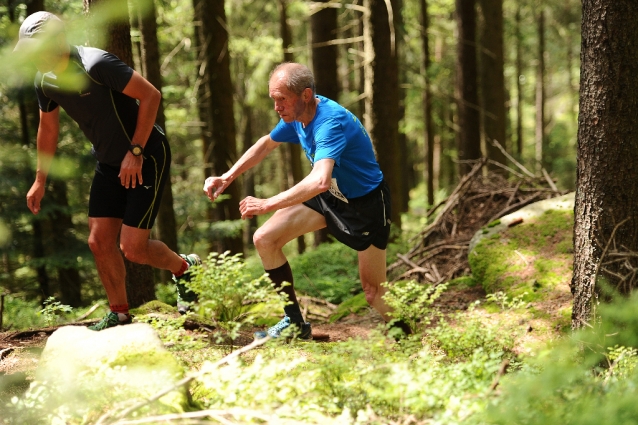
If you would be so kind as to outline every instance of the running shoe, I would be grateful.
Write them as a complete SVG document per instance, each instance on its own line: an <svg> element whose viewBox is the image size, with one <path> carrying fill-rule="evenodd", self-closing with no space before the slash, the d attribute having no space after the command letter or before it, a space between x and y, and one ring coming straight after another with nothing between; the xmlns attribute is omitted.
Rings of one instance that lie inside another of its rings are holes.
<svg viewBox="0 0 638 425"><path fill-rule="evenodd" d="M271 327L266 331L259 331L254 333L254 339L261 339L266 337L269 335L273 338L277 338L281 336L282 332L291 326L295 326L297 328L297 332L293 337L303 340L312 340L312 333L311 324L307 322L296 324L291 322L289 316L285 316L282 320L275 325Z"/></svg>
<svg viewBox="0 0 638 425"><path fill-rule="evenodd" d="M123 321L120 320L118 314L111 311L106 314L104 318L99 322L94 325L88 327L88 329L95 331L99 331L120 325L124 325L132 323L132 316L129 314L127 319Z"/></svg>
<svg viewBox="0 0 638 425"><path fill-rule="evenodd" d="M185 284L185 282L190 282L191 277L189 271L190 267L203 264L200 258L197 254L179 254L188 264L188 268L181 276L177 277L173 274L173 280L177 288L178 295L177 298L177 304L178 312L183 315L188 312L191 304L192 303L197 301L197 294L189 289Z"/></svg>

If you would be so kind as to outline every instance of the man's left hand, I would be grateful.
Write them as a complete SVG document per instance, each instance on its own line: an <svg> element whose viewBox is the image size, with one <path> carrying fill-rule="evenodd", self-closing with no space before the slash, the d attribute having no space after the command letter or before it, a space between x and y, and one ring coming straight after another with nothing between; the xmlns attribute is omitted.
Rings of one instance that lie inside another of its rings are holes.
<svg viewBox="0 0 638 425"><path fill-rule="evenodd" d="M249 196L240 201L239 205L242 219L250 219L257 215L263 214L267 212L266 207L267 200Z"/></svg>
<svg viewBox="0 0 638 425"><path fill-rule="evenodd" d="M143 183L142 178L142 172L143 156L134 156L131 152L127 152L121 164L119 176L122 185L126 188L135 188L138 183L141 185Z"/></svg>

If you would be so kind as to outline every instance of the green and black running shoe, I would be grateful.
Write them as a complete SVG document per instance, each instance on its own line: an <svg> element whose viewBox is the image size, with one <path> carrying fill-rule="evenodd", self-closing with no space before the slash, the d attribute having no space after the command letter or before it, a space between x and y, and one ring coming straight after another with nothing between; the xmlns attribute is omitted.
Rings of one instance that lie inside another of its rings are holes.
<svg viewBox="0 0 638 425"><path fill-rule="evenodd" d="M184 283L189 282L191 277L188 268L181 276L177 277L173 275L173 280L177 288L178 295L177 300L177 304L178 312L183 315L187 313L192 303L197 301L197 294L189 289L187 287ZM202 264L200 257L196 254L180 254L181 257L188 263L189 267Z"/></svg>
<svg viewBox="0 0 638 425"><path fill-rule="evenodd" d="M132 316L129 314L127 319L123 321L119 320L118 314L110 311L103 319L94 325L88 327L88 329L95 331L99 331L120 325L124 325L132 323Z"/></svg>

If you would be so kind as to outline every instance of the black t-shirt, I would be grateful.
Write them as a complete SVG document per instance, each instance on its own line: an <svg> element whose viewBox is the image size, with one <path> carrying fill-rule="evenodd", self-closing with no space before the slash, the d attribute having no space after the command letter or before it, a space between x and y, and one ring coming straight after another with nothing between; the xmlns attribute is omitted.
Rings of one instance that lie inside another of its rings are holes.
<svg viewBox="0 0 638 425"><path fill-rule="evenodd" d="M51 112L59 105L76 121L93 146L92 152L99 162L119 167L130 146L137 122L138 104L136 99L126 96L122 92L132 77L134 71L114 55L99 49L80 46L71 46L69 65L59 76L51 72L43 74L38 72L35 78L35 86L40 109L45 112ZM162 131L156 124L149 140L156 138Z"/></svg>

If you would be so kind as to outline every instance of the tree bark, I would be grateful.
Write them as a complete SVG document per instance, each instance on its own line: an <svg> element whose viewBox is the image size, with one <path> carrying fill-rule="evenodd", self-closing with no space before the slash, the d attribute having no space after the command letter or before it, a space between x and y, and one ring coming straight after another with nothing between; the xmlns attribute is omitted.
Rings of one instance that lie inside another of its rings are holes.
<svg viewBox="0 0 638 425"><path fill-rule="evenodd" d="M74 263L75 239L72 233L73 228L72 217L68 211L69 207L66 182L52 177L50 177L49 189L50 201L58 207L50 214L50 218L52 239L51 241L54 248L56 256L67 259ZM77 267L69 266L57 266L59 289L62 303L74 307L78 307L82 305L80 274Z"/></svg>
<svg viewBox="0 0 638 425"><path fill-rule="evenodd" d="M428 74L430 68L431 60L429 45L429 27L428 4L427 0L420 0L420 17L422 30L421 35L421 40L423 48L423 57L422 70L424 78L424 89L422 94L423 104L424 128L425 132L424 137L425 164L424 171L424 180L426 187L427 204L431 206L434 205L434 134L432 103L432 93L429 75Z"/></svg>
<svg viewBox="0 0 638 425"><path fill-rule="evenodd" d="M234 116L233 89L230 72L230 60L228 48L228 35L226 25L227 20L224 8L224 0L193 0L199 32L201 50L200 54L205 66L202 84L204 91L200 93L200 102L206 102L205 131L209 134L204 137L204 161L206 165L206 175L221 175L237 160L236 133ZM236 179L224 192L231 198L216 203L213 213L213 219L220 221L242 219L239 211L240 191L239 183ZM244 253L242 234L225 235L213 241L211 248L218 252Z"/></svg>
<svg viewBox="0 0 638 425"><path fill-rule="evenodd" d="M85 13L90 16L94 7L99 4L102 7L111 7L118 10L122 19L109 23L108 28L105 50L115 55L130 67L134 66L128 14L128 4L126 0L83 0ZM153 270L149 265L145 265L133 263L124 257L126 269L126 288L129 307L135 308L149 301L155 299L155 293L154 288L155 284Z"/></svg>
<svg viewBox="0 0 638 425"><path fill-rule="evenodd" d="M603 265L609 258L610 251L637 252L638 247L638 153L636 146L638 103L634 101L638 96L638 80L634 77L638 72L638 3L613 0L583 0L580 94L578 130L577 171L574 241L574 270L571 289L574 296L572 327L579 328L593 319L595 304L604 284L626 295L637 285L633 271L638 265L635 257L627 257L626 262Z"/></svg>
<svg viewBox="0 0 638 425"><path fill-rule="evenodd" d="M315 45L335 39L338 30L337 9L330 7L326 7L311 15L312 55L313 72L315 77L316 91L320 94L325 96L335 101L339 101L340 86L338 72L338 49L336 45L330 45L317 46ZM322 243L328 242L328 233L327 229L322 229L314 232L314 246L316 247ZM323 0L318 3L329 3L329 0Z"/></svg>
<svg viewBox="0 0 638 425"><path fill-rule="evenodd" d="M459 129L458 142L458 149L459 169L461 175L468 173L472 167L466 161L481 158L480 139L480 116L478 106L476 36L476 23L475 0L456 0L456 15L458 31L456 93L458 104L458 125Z"/></svg>
<svg viewBox="0 0 638 425"><path fill-rule="evenodd" d="M482 120L486 157L505 165L507 161L503 152L491 143L494 139L504 148L507 146L506 135L505 81L504 74L503 18L503 0L479 0L482 20L480 42L480 71ZM490 164L488 168L500 173L505 173L503 168Z"/></svg>
<svg viewBox="0 0 638 425"><path fill-rule="evenodd" d="M156 88L162 92L162 79L160 71L160 56L157 35L156 8L153 2L149 2L148 9L138 9L138 18L142 41L141 46L141 62L145 71L145 78ZM173 252L179 252L178 247L177 227L173 205L174 204L172 190L171 174L166 181L155 225L157 231L158 239L164 242ZM156 123L163 128L168 139L164 109L163 99L159 107ZM160 274L162 282L168 282L171 278L171 271L161 270Z"/></svg>
<svg viewBox="0 0 638 425"><path fill-rule="evenodd" d="M543 153L546 142L545 127L545 13L543 9L543 0L539 0L540 4L540 9L538 19L538 61L536 77L536 116L535 139L535 166L536 174L540 177L543 164Z"/></svg>
<svg viewBox="0 0 638 425"><path fill-rule="evenodd" d="M523 92L523 67L522 50L523 38L521 32L521 6L519 2L517 5L515 19L516 49L516 83L517 93L516 116L517 152L519 160L522 160L523 154L523 147L524 143L523 138L523 103L524 99Z"/></svg>
<svg viewBox="0 0 638 425"><path fill-rule="evenodd" d="M368 10L367 15L364 19L364 28L366 72L365 83L365 103L364 124L368 131L376 149L377 159L388 183L392 196L392 221L399 229L401 225L402 187L399 148L399 92L398 53L396 49L394 20L390 14L399 13L395 0L390 0L391 9L387 6L385 0L364 0L364 7Z"/></svg>
<svg viewBox="0 0 638 425"><path fill-rule="evenodd" d="M303 179L303 174L301 162L301 146L298 144L286 143L279 149L284 158L282 162L285 168L285 172L283 185L285 190L295 185ZM280 15L280 33L282 40L282 46L284 50L284 62L292 62L294 59L293 53L287 50L292 46L292 31L288 22L287 15L288 0L279 0L278 3ZM305 236L302 235L297 238L297 250L300 254L306 251Z"/></svg>

